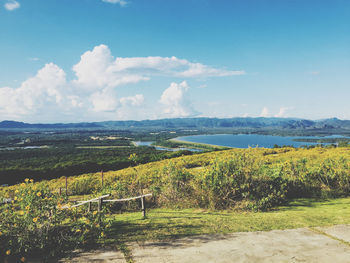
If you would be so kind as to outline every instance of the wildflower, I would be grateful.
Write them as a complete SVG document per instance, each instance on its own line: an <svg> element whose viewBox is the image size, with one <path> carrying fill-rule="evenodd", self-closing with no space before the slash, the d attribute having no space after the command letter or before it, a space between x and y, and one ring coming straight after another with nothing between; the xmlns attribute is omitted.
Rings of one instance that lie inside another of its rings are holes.
<svg viewBox="0 0 350 263"><path fill-rule="evenodd" d="M20 260L22 261L20 262L25 262L26 260L25 256L24 258L23 256Z"/></svg>
<svg viewBox="0 0 350 263"><path fill-rule="evenodd" d="M78 229L75 231L76 233L81 232L81 231L82 230Z"/></svg>
<svg viewBox="0 0 350 263"><path fill-rule="evenodd" d="M104 232L101 232L101 237L103 238L105 236Z"/></svg>
<svg viewBox="0 0 350 263"><path fill-rule="evenodd" d="M10 255L11 254L11 250L7 250L6 253L6 255Z"/></svg>
<svg viewBox="0 0 350 263"><path fill-rule="evenodd" d="M16 197L15 195L14 200L17 200L17 196Z"/></svg>
<svg viewBox="0 0 350 263"><path fill-rule="evenodd" d="M27 184L29 182L29 178L26 178L25 181Z"/></svg>
<svg viewBox="0 0 350 263"><path fill-rule="evenodd" d="M19 189L18 191L16 188L15 193L19 193Z"/></svg>
<svg viewBox="0 0 350 263"><path fill-rule="evenodd" d="M30 179L30 182L33 183L35 181L32 179Z"/></svg>
<svg viewBox="0 0 350 263"><path fill-rule="evenodd" d="M19 213L20 215L24 215L24 211L20 211Z"/></svg>
<svg viewBox="0 0 350 263"><path fill-rule="evenodd" d="M29 210L30 206L29 205L24 208L27 210Z"/></svg>
<svg viewBox="0 0 350 263"><path fill-rule="evenodd" d="M34 217L36 218L33 218L33 222L36 223L38 219L38 217Z"/></svg>
<svg viewBox="0 0 350 263"><path fill-rule="evenodd" d="M21 183L21 186L24 187L25 185L25 183Z"/></svg>
<svg viewBox="0 0 350 263"><path fill-rule="evenodd" d="M36 194L39 198L41 196L41 192L39 192Z"/></svg>
<svg viewBox="0 0 350 263"><path fill-rule="evenodd" d="M93 215L96 215L97 213L97 211L95 211L94 210Z"/></svg>

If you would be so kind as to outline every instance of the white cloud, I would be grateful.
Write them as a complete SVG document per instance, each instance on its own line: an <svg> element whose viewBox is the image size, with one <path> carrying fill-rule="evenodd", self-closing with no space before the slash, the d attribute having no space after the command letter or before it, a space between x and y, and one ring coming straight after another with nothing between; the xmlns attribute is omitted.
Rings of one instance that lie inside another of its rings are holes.
<svg viewBox="0 0 350 263"><path fill-rule="evenodd" d="M186 99L185 95L189 88L189 87L186 81L184 81L178 84L174 82L170 84L170 87L165 90L162 94L160 99L160 103L164 105L165 107L163 111L164 115L170 117L187 117L196 115L197 113L191 106L189 101Z"/></svg>
<svg viewBox="0 0 350 263"><path fill-rule="evenodd" d="M187 60L174 57L129 57L123 58L119 57L114 59L108 46L104 45L100 45L95 47L92 51L88 51L83 54L79 63L72 68L78 78L75 81L76 84L88 89L111 87L143 81L149 80L153 76L186 77L217 77L246 74L242 71L232 71L217 69L198 63L192 63Z"/></svg>
<svg viewBox="0 0 350 263"><path fill-rule="evenodd" d="M20 115L36 114L43 108L49 104L59 104L63 102L64 92L64 87L66 84L66 77L65 72L56 65L52 63L45 65L35 76L23 82L19 88L13 89L7 87L3 88L0 88L0 112L3 114L11 115L15 116Z"/></svg>
<svg viewBox="0 0 350 263"><path fill-rule="evenodd" d="M134 83L150 79L147 77L145 77L139 74L119 71L116 68L116 60L114 60L109 48L105 45L101 45L95 47L92 51L88 51L83 54L79 63L73 66L73 70L78 78L74 82L84 88L92 90L98 88L102 89L106 87L112 88L120 85Z"/></svg>
<svg viewBox="0 0 350 263"><path fill-rule="evenodd" d="M97 112L112 112L116 110L119 105L119 102L116 95L113 90L111 90L107 88L107 89L93 93L90 97L93 106L93 110Z"/></svg>
<svg viewBox="0 0 350 263"><path fill-rule="evenodd" d="M101 0L104 2L114 4L119 4L120 6L124 6L128 4L128 2L124 0Z"/></svg>
<svg viewBox="0 0 350 263"><path fill-rule="evenodd" d="M134 96L124 97L120 99L120 103L123 105L124 105L141 106L144 102L144 96L141 94L137 94Z"/></svg>
<svg viewBox="0 0 350 263"><path fill-rule="evenodd" d="M46 64L36 75L24 81L17 87L0 87L0 119L12 119L28 121L78 121L106 118L110 119L121 118L130 118L137 119L139 115L144 117L160 115L155 105L150 105L149 110L145 112L144 98L142 94L131 94L130 96L118 97L122 85L133 84L149 80L157 76L172 78L177 78L181 76L194 77L209 77L242 74L237 71L230 71L218 69L198 63L193 63L185 59L179 59L175 57L138 57L114 58L107 45L99 45L81 55L80 61L72 67L75 77L71 80L66 80L66 73L59 67L53 63ZM185 117L197 114L186 98L186 93L189 88L186 81L179 83L173 82L162 94L160 101L164 108L163 115L170 117ZM37 57L30 59L36 61Z"/></svg>
<svg viewBox="0 0 350 263"><path fill-rule="evenodd" d="M4 4L5 9L9 10L7 11L12 11L19 8L20 7L20 3L14 0L11 0Z"/></svg>
<svg viewBox="0 0 350 263"><path fill-rule="evenodd" d="M279 113L273 116L278 117L286 117L286 113L288 110L292 110L294 108L292 107L282 107L279 109Z"/></svg>
<svg viewBox="0 0 350 263"><path fill-rule="evenodd" d="M269 111L267 107L264 107L261 112L260 115L260 117L268 117L269 115Z"/></svg>

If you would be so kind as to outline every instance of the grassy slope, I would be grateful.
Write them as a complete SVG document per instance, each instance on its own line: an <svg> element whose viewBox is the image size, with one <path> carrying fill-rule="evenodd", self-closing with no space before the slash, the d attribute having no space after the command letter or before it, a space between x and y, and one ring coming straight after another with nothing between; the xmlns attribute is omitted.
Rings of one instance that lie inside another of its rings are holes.
<svg viewBox="0 0 350 263"><path fill-rule="evenodd" d="M303 149L297 148L286 148L270 149L260 148L238 149L224 150L174 158L145 164L116 171L104 172L104 179L106 184L114 182L117 180L129 181L134 179L135 173L142 173L147 176L151 176L171 162L179 167L184 167L190 172L196 175L200 175L202 169L210 164L211 160L232 158L233 152L249 152L254 154L258 158L263 158L265 162L275 164L304 159L307 159L310 164L317 164L322 160L342 157L350 161L350 147L342 147L340 148L333 148L329 149L325 148ZM75 180L79 180L85 178L95 178L100 180L102 174L98 173L91 173L78 176L69 177L68 182L68 188ZM48 183L51 189L56 190L61 187L65 187L65 181L64 176L60 178L51 180ZM16 185L8 187L0 188L0 197L4 195L6 196L9 191L13 191L16 189Z"/></svg>
<svg viewBox="0 0 350 263"><path fill-rule="evenodd" d="M283 206L269 212L256 212L210 211L195 209L172 210L168 209L150 209L147 219L142 220L140 212L111 215L109 219L113 221L111 228L107 234L108 239L106 243L138 241L155 240L163 240L190 235L207 234L224 234L233 232L264 231L276 229L288 229L306 227L325 226L339 224L350 224L350 197L330 200L321 200L299 199L291 202L289 206Z"/></svg>

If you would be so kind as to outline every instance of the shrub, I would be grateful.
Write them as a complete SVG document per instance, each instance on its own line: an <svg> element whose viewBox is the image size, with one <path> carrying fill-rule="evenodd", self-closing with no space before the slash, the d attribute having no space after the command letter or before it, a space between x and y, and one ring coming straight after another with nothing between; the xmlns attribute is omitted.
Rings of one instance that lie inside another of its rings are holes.
<svg viewBox="0 0 350 263"><path fill-rule="evenodd" d="M91 244L96 243L100 237L103 230L104 222L104 218L103 213L86 215L82 213L74 213L69 209L62 209L62 205L68 201L64 198L50 192L46 184L41 184L39 187L26 179L26 183L23 183L15 190L12 203L4 205L0 208L0 258L12 261L17 261L23 257L27 258L38 257L43 261L62 254L75 248Z"/></svg>

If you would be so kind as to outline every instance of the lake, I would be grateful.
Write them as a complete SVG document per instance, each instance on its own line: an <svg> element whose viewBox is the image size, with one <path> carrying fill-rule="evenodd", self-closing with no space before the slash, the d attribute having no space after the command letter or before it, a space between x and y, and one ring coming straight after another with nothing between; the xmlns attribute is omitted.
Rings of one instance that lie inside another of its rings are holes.
<svg viewBox="0 0 350 263"><path fill-rule="evenodd" d="M273 148L275 144L281 146L286 145L290 146L299 147L305 145L316 145L320 143L303 142L299 142L293 140L295 139L308 138L316 139L329 138L348 138L342 136L336 135L321 137L310 137L312 136L304 137L299 137L277 136L267 135L245 134L240 134L236 135L228 134L217 134L215 135L197 135L191 136L177 137L176 140L197 143L201 143L222 146L237 148L260 147L269 148Z"/></svg>

